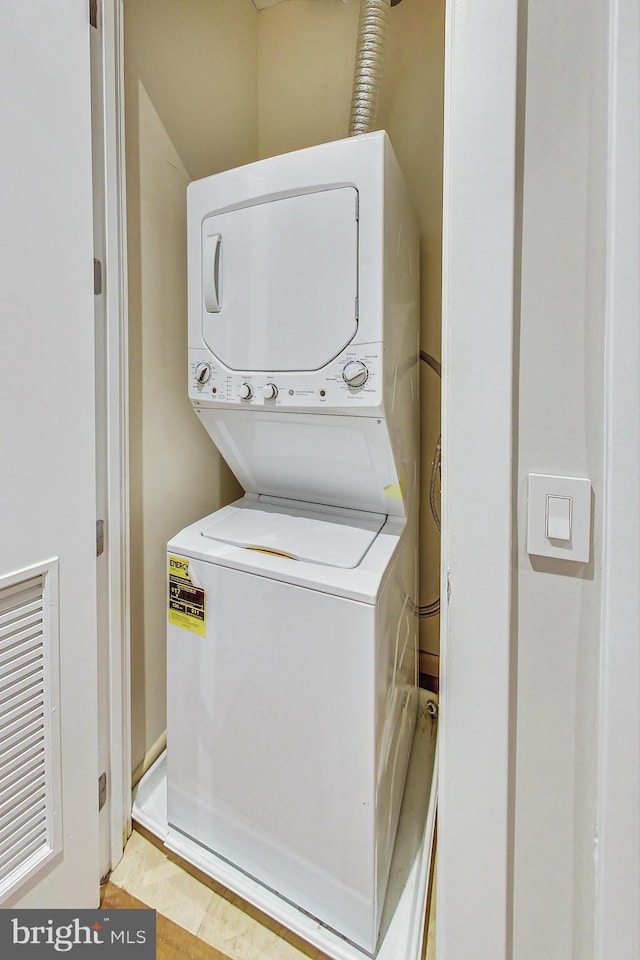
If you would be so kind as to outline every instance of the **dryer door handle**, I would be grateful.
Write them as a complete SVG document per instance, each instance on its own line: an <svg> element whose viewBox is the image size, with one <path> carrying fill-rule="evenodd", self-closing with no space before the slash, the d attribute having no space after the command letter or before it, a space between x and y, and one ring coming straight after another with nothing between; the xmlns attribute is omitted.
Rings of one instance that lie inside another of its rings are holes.
<svg viewBox="0 0 640 960"><path fill-rule="evenodd" d="M210 313L216 313L221 311L221 284L220 280L221 248L221 234L215 234L204 238L203 243L203 291L206 311Z"/></svg>

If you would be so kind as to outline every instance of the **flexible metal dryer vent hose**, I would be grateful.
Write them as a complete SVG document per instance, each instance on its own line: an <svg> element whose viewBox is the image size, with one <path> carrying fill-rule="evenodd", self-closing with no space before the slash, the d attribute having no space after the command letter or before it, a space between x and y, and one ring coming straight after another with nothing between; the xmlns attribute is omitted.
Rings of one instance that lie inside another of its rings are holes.
<svg viewBox="0 0 640 960"><path fill-rule="evenodd" d="M350 136L367 133L375 129L376 118L383 68L390 0L360 0L360 12L349 132Z"/></svg>

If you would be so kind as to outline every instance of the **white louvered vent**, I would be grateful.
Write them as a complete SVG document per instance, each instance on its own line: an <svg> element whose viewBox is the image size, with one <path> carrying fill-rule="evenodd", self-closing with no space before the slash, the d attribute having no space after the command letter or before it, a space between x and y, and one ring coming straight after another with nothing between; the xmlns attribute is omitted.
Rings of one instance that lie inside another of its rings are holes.
<svg viewBox="0 0 640 960"><path fill-rule="evenodd" d="M0 579L0 902L4 899L54 855L59 847L59 744L58 715L57 560Z"/></svg>

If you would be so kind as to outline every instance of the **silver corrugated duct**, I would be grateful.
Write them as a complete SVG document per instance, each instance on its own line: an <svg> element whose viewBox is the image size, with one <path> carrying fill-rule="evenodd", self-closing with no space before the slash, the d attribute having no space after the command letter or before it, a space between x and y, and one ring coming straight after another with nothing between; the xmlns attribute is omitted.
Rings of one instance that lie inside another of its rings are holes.
<svg viewBox="0 0 640 960"><path fill-rule="evenodd" d="M376 116L383 68L390 0L361 0L356 58L352 99L349 136L371 132L375 128Z"/></svg>

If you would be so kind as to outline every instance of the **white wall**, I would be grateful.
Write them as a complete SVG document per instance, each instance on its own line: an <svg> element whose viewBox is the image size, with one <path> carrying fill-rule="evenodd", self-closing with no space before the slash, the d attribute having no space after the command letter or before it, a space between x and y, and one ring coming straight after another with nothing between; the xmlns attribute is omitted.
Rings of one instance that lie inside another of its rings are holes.
<svg viewBox="0 0 640 960"><path fill-rule="evenodd" d="M603 356L605 273L608 5L597 0L573 0L563 3L529 3L527 28L522 243L522 269L517 432L518 538L515 664L517 671L514 916L514 957L518 960L589 960L593 955L594 872L596 824L598 688L602 549L603 401ZM526 480L529 472L591 477L594 485L592 561L587 565L529 557L526 552Z"/></svg>
<svg viewBox="0 0 640 960"><path fill-rule="evenodd" d="M125 61L130 358L131 631L132 667L132 763L134 770L166 729L166 541L185 525L235 498L241 490L194 415L186 393L187 351L186 314L186 187L189 180L257 158L256 10L250 0L191 0L185 4L166 0L127 0L125 7Z"/></svg>

